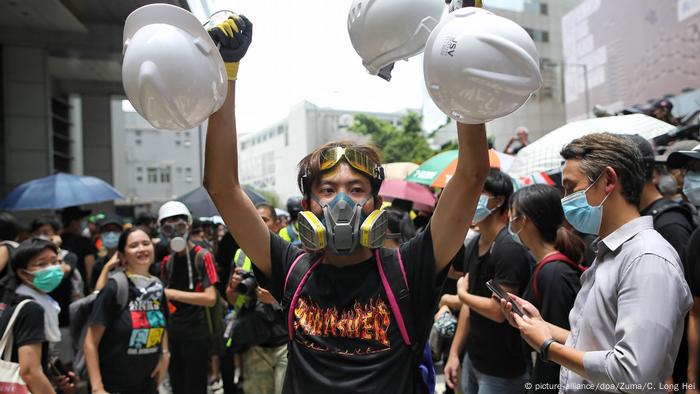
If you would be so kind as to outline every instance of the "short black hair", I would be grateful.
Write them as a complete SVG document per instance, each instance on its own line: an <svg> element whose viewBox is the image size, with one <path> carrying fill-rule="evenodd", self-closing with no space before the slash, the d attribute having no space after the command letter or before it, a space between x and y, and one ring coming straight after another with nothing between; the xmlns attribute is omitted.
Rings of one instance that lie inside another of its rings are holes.
<svg viewBox="0 0 700 394"><path fill-rule="evenodd" d="M261 202L255 205L256 209L263 208L269 210L271 214L271 218L273 221L277 220L276 210L275 209L271 204L265 202Z"/></svg>
<svg viewBox="0 0 700 394"><path fill-rule="evenodd" d="M504 196L504 203L499 208L499 212L502 213L507 212L508 208L508 202L514 190L513 183L510 176L499 170L494 168L491 168L485 182L483 190L490 193L495 197Z"/></svg>
<svg viewBox="0 0 700 394"><path fill-rule="evenodd" d="M51 250L56 253L58 253L58 249L54 243L37 237L32 237L21 243L14 253L12 261L12 268L15 272L21 269L26 269L28 262L45 250Z"/></svg>
<svg viewBox="0 0 700 394"><path fill-rule="evenodd" d="M146 213L142 213L138 215L135 221L134 225L136 226L149 225L157 222L157 218L154 214L147 212Z"/></svg>
<svg viewBox="0 0 700 394"><path fill-rule="evenodd" d="M19 225L17 221L13 215L9 213L5 212L0 212L0 241L5 240L13 240L17 237L19 230Z"/></svg>
<svg viewBox="0 0 700 394"><path fill-rule="evenodd" d="M37 218L32 221L30 227L30 232L33 233L41 227L45 225L49 225L53 228L56 233L60 232L61 228L61 224L57 218L53 216L44 216Z"/></svg>

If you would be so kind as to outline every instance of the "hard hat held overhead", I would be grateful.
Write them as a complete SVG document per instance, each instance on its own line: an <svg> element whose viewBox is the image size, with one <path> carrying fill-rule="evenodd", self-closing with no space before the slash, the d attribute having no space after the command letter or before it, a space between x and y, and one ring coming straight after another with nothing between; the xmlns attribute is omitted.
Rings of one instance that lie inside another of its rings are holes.
<svg viewBox="0 0 700 394"><path fill-rule="evenodd" d="M521 107L542 84L538 55L534 42L523 28L511 21L480 8L467 7L458 9L444 17L431 34L426 45L424 56L424 76L427 89L435 104L450 118L465 124L483 123L509 114Z"/></svg>
<svg viewBox="0 0 700 394"><path fill-rule="evenodd" d="M129 100L137 112L157 129L180 131L195 127L220 108L227 94L227 79L224 63L215 44L196 17L182 8L165 4L151 4L139 8L130 14L125 23L123 38L123 55L122 77L124 88Z"/></svg>
<svg viewBox="0 0 700 394"><path fill-rule="evenodd" d="M391 72L394 62L402 59L406 59L422 52L429 35L438 23L445 8L444 0L412 0L408 3L404 0L354 0L348 13L348 31L352 45L361 58L369 73L373 75L378 75L388 81L391 77Z"/></svg>

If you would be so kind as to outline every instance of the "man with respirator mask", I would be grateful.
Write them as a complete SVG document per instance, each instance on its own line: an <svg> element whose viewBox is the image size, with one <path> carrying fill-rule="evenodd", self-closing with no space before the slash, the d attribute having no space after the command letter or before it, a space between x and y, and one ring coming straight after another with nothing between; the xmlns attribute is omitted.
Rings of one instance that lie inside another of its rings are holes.
<svg viewBox="0 0 700 394"><path fill-rule="evenodd" d="M356 393L367 392L406 393L427 392L430 384L424 377L422 359L435 308L452 259L463 244L488 168L487 148L484 124L458 124L459 156L456 172L442 194L431 221L425 230L396 250L382 248L386 230L386 216L379 209L383 200L378 194L384 175L376 148L352 142L332 142L318 148L301 160L297 180L303 196L303 211L299 215L299 234L303 248L296 247L270 231L241 187L238 177L238 159L234 103L238 63L246 52L252 36L252 24L244 16L235 16L211 30L229 71L228 95L223 107L209 118L207 140L204 184L238 244L255 266L255 276L283 305L288 328L289 360L283 393Z"/></svg>
<svg viewBox="0 0 700 394"><path fill-rule="evenodd" d="M165 292L169 304L170 318L168 329L171 357L169 368L171 385L174 393L206 393L207 384L210 343L211 339L209 316L207 309L213 307L217 301L217 292L215 286L218 281L213 256L207 251L193 243L189 238L192 222L192 216L185 205L177 201L168 201L159 208L158 222L162 233L167 239L170 255L165 257L161 263L160 272L161 279L166 287Z"/></svg>

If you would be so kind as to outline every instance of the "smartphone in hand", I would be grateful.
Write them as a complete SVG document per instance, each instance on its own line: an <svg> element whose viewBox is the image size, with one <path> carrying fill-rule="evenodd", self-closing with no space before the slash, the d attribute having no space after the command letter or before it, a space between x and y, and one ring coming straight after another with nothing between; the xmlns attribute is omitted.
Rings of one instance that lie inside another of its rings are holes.
<svg viewBox="0 0 700 394"><path fill-rule="evenodd" d="M524 313L517 304L507 293L502 287L492 280L489 280L486 284L487 288L493 292L498 297L507 301L511 303L513 312L514 312L520 316L524 316Z"/></svg>

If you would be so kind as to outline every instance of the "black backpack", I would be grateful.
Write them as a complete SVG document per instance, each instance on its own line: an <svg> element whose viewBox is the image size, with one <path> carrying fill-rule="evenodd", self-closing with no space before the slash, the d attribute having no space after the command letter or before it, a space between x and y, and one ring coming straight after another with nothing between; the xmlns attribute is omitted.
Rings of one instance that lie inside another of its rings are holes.
<svg viewBox="0 0 700 394"><path fill-rule="evenodd" d="M700 219L698 215L698 211L695 206L687 202L683 201L679 203L665 200L660 207L655 207L648 213L653 217L654 225L658 221L660 217L669 212L677 212L684 216L691 226L690 231L694 230L700 223Z"/></svg>

